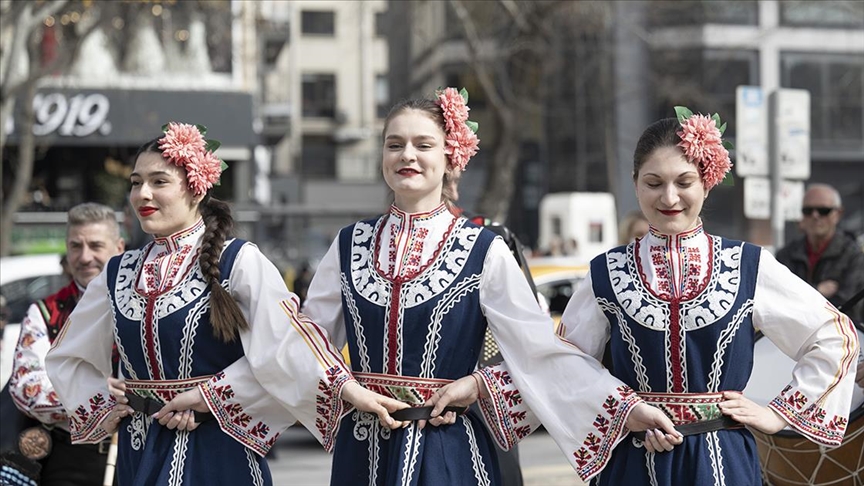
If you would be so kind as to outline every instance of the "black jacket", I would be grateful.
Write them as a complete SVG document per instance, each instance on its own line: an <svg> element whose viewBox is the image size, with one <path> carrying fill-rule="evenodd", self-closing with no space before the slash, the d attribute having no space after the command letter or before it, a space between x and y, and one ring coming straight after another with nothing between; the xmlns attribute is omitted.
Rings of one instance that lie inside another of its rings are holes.
<svg viewBox="0 0 864 486"><path fill-rule="evenodd" d="M838 291L829 301L836 306L842 305L864 287L864 254L855 241L844 233L838 231L828 245L813 269L808 269L808 259L805 238L801 238L792 242L777 253L776 258L798 276L815 287L821 282L827 280L834 280L838 282ZM864 303L860 303L844 311L854 322L861 323L864 318L862 314Z"/></svg>

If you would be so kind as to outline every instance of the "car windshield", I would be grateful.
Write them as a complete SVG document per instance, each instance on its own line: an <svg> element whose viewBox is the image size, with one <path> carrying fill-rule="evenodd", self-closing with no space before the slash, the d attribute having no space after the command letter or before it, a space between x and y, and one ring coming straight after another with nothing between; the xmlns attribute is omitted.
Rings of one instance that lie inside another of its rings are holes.
<svg viewBox="0 0 864 486"><path fill-rule="evenodd" d="M6 283L0 287L0 292L6 300L7 310L7 323L18 323L22 321L29 306L35 301L46 297L57 291L69 282L69 278L62 275L44 275L46 276L30 277L21 279Z"/></svg>

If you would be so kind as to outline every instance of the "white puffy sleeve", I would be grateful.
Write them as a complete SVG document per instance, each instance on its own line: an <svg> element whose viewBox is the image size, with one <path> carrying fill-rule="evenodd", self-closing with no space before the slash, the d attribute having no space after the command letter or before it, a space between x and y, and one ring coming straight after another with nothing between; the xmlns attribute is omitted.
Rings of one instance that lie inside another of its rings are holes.
<svg viewBox="0 0 864 486"><path fill-rule="evenodd" d="M523 411L513 405L524 402L544 425L583 480L587 480L599 472L608 461L613 448L628 432L624 425L629 413L640 400L632 390L614 377L590 354L555 333L552 320L541 311L520 269L503 241L498 238L492 244L486 259L480 290L481 304L492 332L501 350L504 360L501 365L481 370L486 386L493 393L489 401L498 402L493 406L481 403L482 408L496 410L498 415L510 419L518 426ZM583 314L596 319L594 303L583 309L570 307L591 304L586 301L571 301L565 315L573 316L570 326L577 327ZM600 342L599 331L593 341ZM516 432L513 436L520 437L522 432Z"/></svg>
<svg viewBox="0 0 864 486"><path fill-rule="evenodd" d="M594 293L592 276L589 272L584 279L580 282L563 313L558 330L558 334L575 345L598 361L602 361L605 346L610 336L610 323L598 304Z"/></svg>
<svg viewBox="0 0 864 486"><path fill-rule="evenodd" d="M859 351L857 334L850 319L839 311L811 286L793 274L764 249L761 253L754 299L754 325L782 351L797 362L793 370L790 383L767 405L782 417L797 431L815 442L834 447L841 445L847 424L854 385L855 367Z"/></svg>
<svg viewBox="0 0 864 486"><path fill-rule="evenodd" d="M318 266L309 287L306 300L303 305L303 312L328 332L334 345L338 349L342 349L347 341L342 302L342 285L334 285L335 281L347 286L347 282L342 281L341 270L339 261L339 240L337 236Z"/></svg>
<svg viewBox="0 0 864 486"><path fill-rule="evenodd" d="M97 443L109 435L100 425L115 406L115 400L107 389L107 379L112 373L111 357L114 340L114 321L108 293L107 272L103 269L99 276L92 280L54 342L45 360L48 377L69 415L72 443Z"/></svg>
<svg viewBox="0 0 864 486"><path fill-rule="evenodd" d="M58 398L45 370L45 358L51 345L48 335L48 330L38 302L30 306L22 323L13 363L13 371L9 381L9 392L19 410L45 424L55 424L65 427L67 419L66 412Z"/></svg>
<svg viewBox="0 0 864 486"><path fill-rule="evenodd" d="M327 449L331 448L336 426L348 407L340 398L342 385L353 378L326 331L300 312L297 296L288 291L277 269L254 244L245 244L238 254L230 276L229 288L247 319L250 327L239 334L247 355L201 387L213 413L221 414L220 423L229 428L238 423L232 419L240 414L269 417L260 430L251 429L245 423L237 433L249 433L260 438L269 447L275 439L273 432L277 433L298 419Z"/></svg>

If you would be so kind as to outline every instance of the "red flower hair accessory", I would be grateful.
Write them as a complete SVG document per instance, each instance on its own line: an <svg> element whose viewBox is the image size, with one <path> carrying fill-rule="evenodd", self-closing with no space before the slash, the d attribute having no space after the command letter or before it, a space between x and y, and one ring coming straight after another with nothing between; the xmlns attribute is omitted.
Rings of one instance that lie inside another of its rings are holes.
<svg viewBox="0 0 864 486"><path fill-rule="evenodd" d="M475 135L479 127L478 123L468 120L468 113L470 109L467 105L468 93L464 88L460 91L451 87L436 91L437 104L441 107L445 122L445 145L444 150L448 158L450 165L464 171L471 157L477 153L480 139Z"/></svg>
<svg viewBox="0 0 864 486"><path fill-rule="evenodd" d="M709 190L723 181L732 166L728 150L734 148L729 141L723 141L721 137L726 128L726 123L722 123L718 114L711 116L696 114L684 106L676 106L675 109L678 120L682 127L677 133L681 140L676 146L681 147L688 160L697 165L704 185Z"/></svg>
<svg viewBox="0 0 864 486"><path fill-rule="evenodd" d="M186 170L189 190L196 195L202 195L215 185L219 185L220 174L229 166L214 154L221 144L217 141L204 139L207 129L201 125L194 125L170 122L162 127L165 136L158 140L159 147L162 152L162 156L171 163Z"/></svg>

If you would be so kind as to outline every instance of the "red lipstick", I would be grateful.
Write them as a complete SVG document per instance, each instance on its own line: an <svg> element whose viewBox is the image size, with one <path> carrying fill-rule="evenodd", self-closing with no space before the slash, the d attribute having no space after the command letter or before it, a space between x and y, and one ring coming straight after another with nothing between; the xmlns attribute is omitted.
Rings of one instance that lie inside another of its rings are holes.
<svg viewBox="0 0 864 486"><path fill-rule="evenodd" d="M665 215L670 216L674 216L684 211L682 210L657 210L660 212Z"/></svg>
<svg viewBox="0 0 864 486"><path fill-rule="evenodd" d="M157 211L157 209L152 207L142 207L138 209L138 213L143 217L147 217L151 215Z"/></svg>
<svg viewBox="0 0 864 486"><path fill-rule="evenodd" d="M420 172L414 169L410 168L405 168L398 170L397 173L404 176L410 176L408 177L421 174L420 173Z"/></svg>

